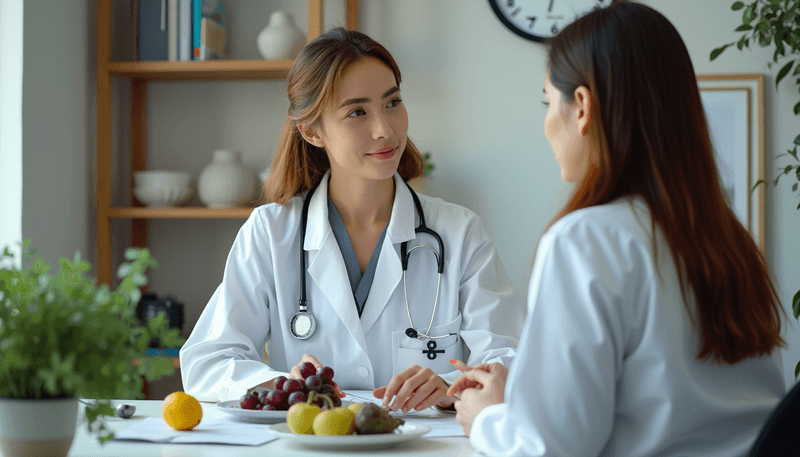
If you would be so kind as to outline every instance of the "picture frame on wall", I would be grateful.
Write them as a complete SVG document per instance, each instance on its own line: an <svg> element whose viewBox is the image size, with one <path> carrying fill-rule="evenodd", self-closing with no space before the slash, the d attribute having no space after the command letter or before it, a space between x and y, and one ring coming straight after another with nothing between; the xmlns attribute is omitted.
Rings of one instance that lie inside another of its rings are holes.
<svg viewBox="0 0 800 457"><path fill-rule="evenodd" d="M724 190L731 206L741 222L748 229L763 252L765 248L765 184L753 189L754 184L764 178L765 163L764 78L763 74L697 74L698 85Z"/></svg>

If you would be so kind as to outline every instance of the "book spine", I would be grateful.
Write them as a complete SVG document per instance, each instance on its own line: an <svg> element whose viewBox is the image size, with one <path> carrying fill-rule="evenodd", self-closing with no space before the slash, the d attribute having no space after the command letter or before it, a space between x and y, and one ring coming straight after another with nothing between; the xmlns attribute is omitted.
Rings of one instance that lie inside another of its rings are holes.
<svg viewBox="0 0 800 457"><path fill-rule="evenodd" d="M218 59L222 59L226 58L226 17L225 4L224 0L200 0L201 6L200 31L200 45L199 60Z"/></svg>
<svg viewBox="0 0 800 457"><path fill-rule="evenodd" d="M193 0L192 5L192 11L193 15L192 20L192 55L194 60L199 60L200 54L200 37L201 15L201 0Z"/></svg>
<svg viewBox="0 0 800 457"><path fill-rule="evenodd" d="M140 21L139 17L140 11L140 7L139 0L132 0L131 4L132 12L132 27L133 41L132 60L135 61L139 60L140 54L140 37L139 33Z"/></svg>
<svg viewBox="0 0 800 457"><path fill-rule="evenodd" d="M191 60L192 49L191 34L191 0L179 0L178 49L178 60L183 61Z"/></svg>
<svg viewBox="0 0 800 457"><path fill-rule="evenodd" d="M204 16L201 20L201 37L200 60L219 59L225 58L225 28L221 26L216 22Z"/></svg>
<svg viewBox="0 0 800 457"><path fill-rule="evenodd" d="M168 45L166 15L166 0L140 0L139 17L139 33L140 55L140 60L167 60L168 56Z"/></svg>
<svg viewBox="0 0 800 457"><path fill-rule="evenodd" d="M200 48L200 52L198 60L207 60L211 58L208 54L207 49L208 19L204 17L201 20L200 36L201 40Z"/></svg>
<svg viewBox="0 0 800 457"><path fill-rule="evenodd" d="M168 38L168 60L173 61L178 60L178 0L168 0L168 24L167 28Z"/></svg>

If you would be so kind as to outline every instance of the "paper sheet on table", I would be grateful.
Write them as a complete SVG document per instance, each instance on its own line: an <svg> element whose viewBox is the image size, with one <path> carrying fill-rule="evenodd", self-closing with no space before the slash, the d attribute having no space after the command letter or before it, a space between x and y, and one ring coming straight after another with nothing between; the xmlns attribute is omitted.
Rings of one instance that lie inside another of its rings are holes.
<svg viewBox="0 0 800 457"><path fill-rule="evenodd" d="M465 436L462 426L455 419L455 414L450 412L444 412L429 408L422 411L415 411L391 413L392 416L399 417L406 421L416 425L420 424L429 426L432 430L423 436L428 438L439 437L461 437ZM344 390L346 400L358 403L369 402L382 405L382 400L374 397L371 390Z"/></svg>
<svg viewBox="0 0 800 457"><path fill-rule="evenodd" d="M115 440L136 440L166 443L190 443L246 445L257 446L278 439L269 432L269 424L245 423L225 418L204 418L199 425L190 431L178 431L171 428L164 422L163 418L149 417L125 429L115 433Z"/></svg>

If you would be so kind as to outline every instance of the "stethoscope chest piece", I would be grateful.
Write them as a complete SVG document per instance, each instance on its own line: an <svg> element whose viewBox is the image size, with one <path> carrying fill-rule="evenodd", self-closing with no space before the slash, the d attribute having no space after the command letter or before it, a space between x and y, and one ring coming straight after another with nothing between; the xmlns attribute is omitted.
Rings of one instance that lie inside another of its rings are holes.
<svg viewBox="0 0 800 457"><path fill-rule="evenodd" d="M314 333L316 329L316 321L313 315L303 307L291 318L290 327L291 333L297 338L303 340L310 338Z"/></svg>

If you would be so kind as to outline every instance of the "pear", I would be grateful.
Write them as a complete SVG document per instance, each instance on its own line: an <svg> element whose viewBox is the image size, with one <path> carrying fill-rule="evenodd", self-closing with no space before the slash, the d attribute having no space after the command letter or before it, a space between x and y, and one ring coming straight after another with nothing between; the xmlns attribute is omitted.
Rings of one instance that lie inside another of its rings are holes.
<svg viewBox="0 0 800 457"><path fill-rule="evenodd" d="M332 409L324 410L316 416L313 422L313 430L315 435L348 435L354 433L354 423L355 415L350 409L339 407Z"/></svg>
<svg viewBox="0 0 800 457"><path fill-rule="evenodd" d="M289 408L287 415L287 424L290 430L296 434L313 434L313 425L317 416L320 415L320 408L316 405L305 403L297 403Z"/></svg>

